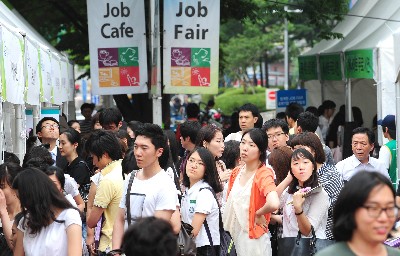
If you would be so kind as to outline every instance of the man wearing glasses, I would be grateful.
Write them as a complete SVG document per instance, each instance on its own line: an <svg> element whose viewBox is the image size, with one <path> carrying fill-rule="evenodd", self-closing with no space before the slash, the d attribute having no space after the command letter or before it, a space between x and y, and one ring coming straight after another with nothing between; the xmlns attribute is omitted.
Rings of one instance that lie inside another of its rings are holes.
<svg viewBox="0 0 400 256"><path fill-rule="evenodd" d="M389 179L390 179L388 171L382 162L375 158L370 156L370 152L374 149L375 137L374 133L370 129L363 127L359 127L354 129L352 133L352 147L353 155L337 163L336 167L345 182L351 179L352 176L361 171L375 171L380 173Z"/></svg>
<svg viewBox="0 0 400 256"><path fill-rule="evenodd" d="M263 124L262 129L266 132L268 139L268 147L267 156L269 155L272 150L282 146L287 146L287 142L289 139L289 129L288 124L284 121L280 119L270 119Z"/></svg>
<svg viewBox="0 0 400 256"><path fill-rule="evenodd" d="M57 146L57 141L59 137L60 133L59 128L59 122L55 118L51 117L43 117L38 123L36 127L36 131L38 138L42 144L50 144L49 151L51 154L56 166L64 170L68 163L66 159L61 154Z"/></svg>

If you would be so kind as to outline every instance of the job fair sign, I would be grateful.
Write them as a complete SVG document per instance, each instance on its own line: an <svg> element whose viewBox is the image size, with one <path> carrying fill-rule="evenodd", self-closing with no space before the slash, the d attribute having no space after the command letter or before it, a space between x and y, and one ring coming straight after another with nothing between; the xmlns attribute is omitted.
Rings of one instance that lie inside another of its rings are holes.
<svg viewBox="0 0 400 256"><path fill-rule="evenodd" d="M118 1L100 0L87 0L88 25L89 29L90 63L93 94L102 95L141 93L147 93L147 67L146 46L145 13L144 0L122 0Z"/></svg>
<svg viewBox="0 0 400 256"><path fill-rule="evenodd" d="M182 1L174 0L164 0L164 48L163 57L164 93L211 94L218 92L219 45L220 0L201 0L203 1L189 0Z"/></svg>

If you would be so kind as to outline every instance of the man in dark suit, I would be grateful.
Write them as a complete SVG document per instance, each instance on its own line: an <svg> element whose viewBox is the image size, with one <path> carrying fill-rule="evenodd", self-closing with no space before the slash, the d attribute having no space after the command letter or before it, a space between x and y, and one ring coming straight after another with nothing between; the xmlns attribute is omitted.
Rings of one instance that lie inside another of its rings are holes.
<svg viewBox="0 0 400 256"><path fill-rule="evenodd" d="M58 148L57 143L60 134L59 127L59 122L55 118L51 117L43 117L38 123L36 127L36 132L38 137L42 144L50 144L49 151L51 154L56 166L62 169L66 167L68 163L66 159L61 154Z"/></svg>

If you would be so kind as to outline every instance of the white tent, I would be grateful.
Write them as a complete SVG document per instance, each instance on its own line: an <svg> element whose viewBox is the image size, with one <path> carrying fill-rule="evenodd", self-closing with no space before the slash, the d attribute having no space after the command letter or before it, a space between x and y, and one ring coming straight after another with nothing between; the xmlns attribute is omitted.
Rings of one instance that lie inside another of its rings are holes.
<svg viewBox="0 0 400 256"><path fill-rule="evenodd" d="M304 54L305 56L330 54L340 52L345 53L352 50L367 49L373 50L373 79L369 78L354 79L354 78L338 80L323 81L319 79L315 80L305 81L305 87L309 92L309 104L318 106L323 100L328 99L335 101L338 106L345 104L346 97L346 84L350 89L348 94L352 97L346 103L354 106L358 106L362 110L365 127L371 127L373 117L376 113L379 119L387 115L395 113L395 92L394 81L395 76L393 50L393 40L392 35L394 31L400 28L400 1L394 0L372 0L368 1L358 1L349 14L354 16L346 16L344 20L335 27L334 32L343 33L344 39L340 40L325 40L321 42L308 52Z"/></svg>

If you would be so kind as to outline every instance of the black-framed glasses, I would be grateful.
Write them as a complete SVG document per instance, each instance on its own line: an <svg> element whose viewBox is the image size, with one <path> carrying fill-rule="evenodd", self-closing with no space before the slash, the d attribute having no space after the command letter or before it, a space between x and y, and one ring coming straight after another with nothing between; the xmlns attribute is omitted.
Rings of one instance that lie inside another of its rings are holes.
<svg viewBox="0 0 400 256"><path fill-rule="evenodd" d="M58 129L59 127L59 125L55 124L45 124L47 125L43 125L42 128L51 129L49 128Z"/></svg>
<svg viewBox="0 0 400 256"><path fill-rule="evenodd" d="M281 133L273 134L268 134L270 135L267 134L268 139L277 138L282 135L286 133L283 132L279 132Z"/></svg>
<svg viewBox="0 0 400 256"><path fill-rule="evenodd" d="M366 209L369 216L373 218L377 218L381 215L384 210L386 214L386 216L391 218L393 217L397 217L397 216L399 209L395 206L394 206L383 208L375 206L361 206Z"/></svg>

